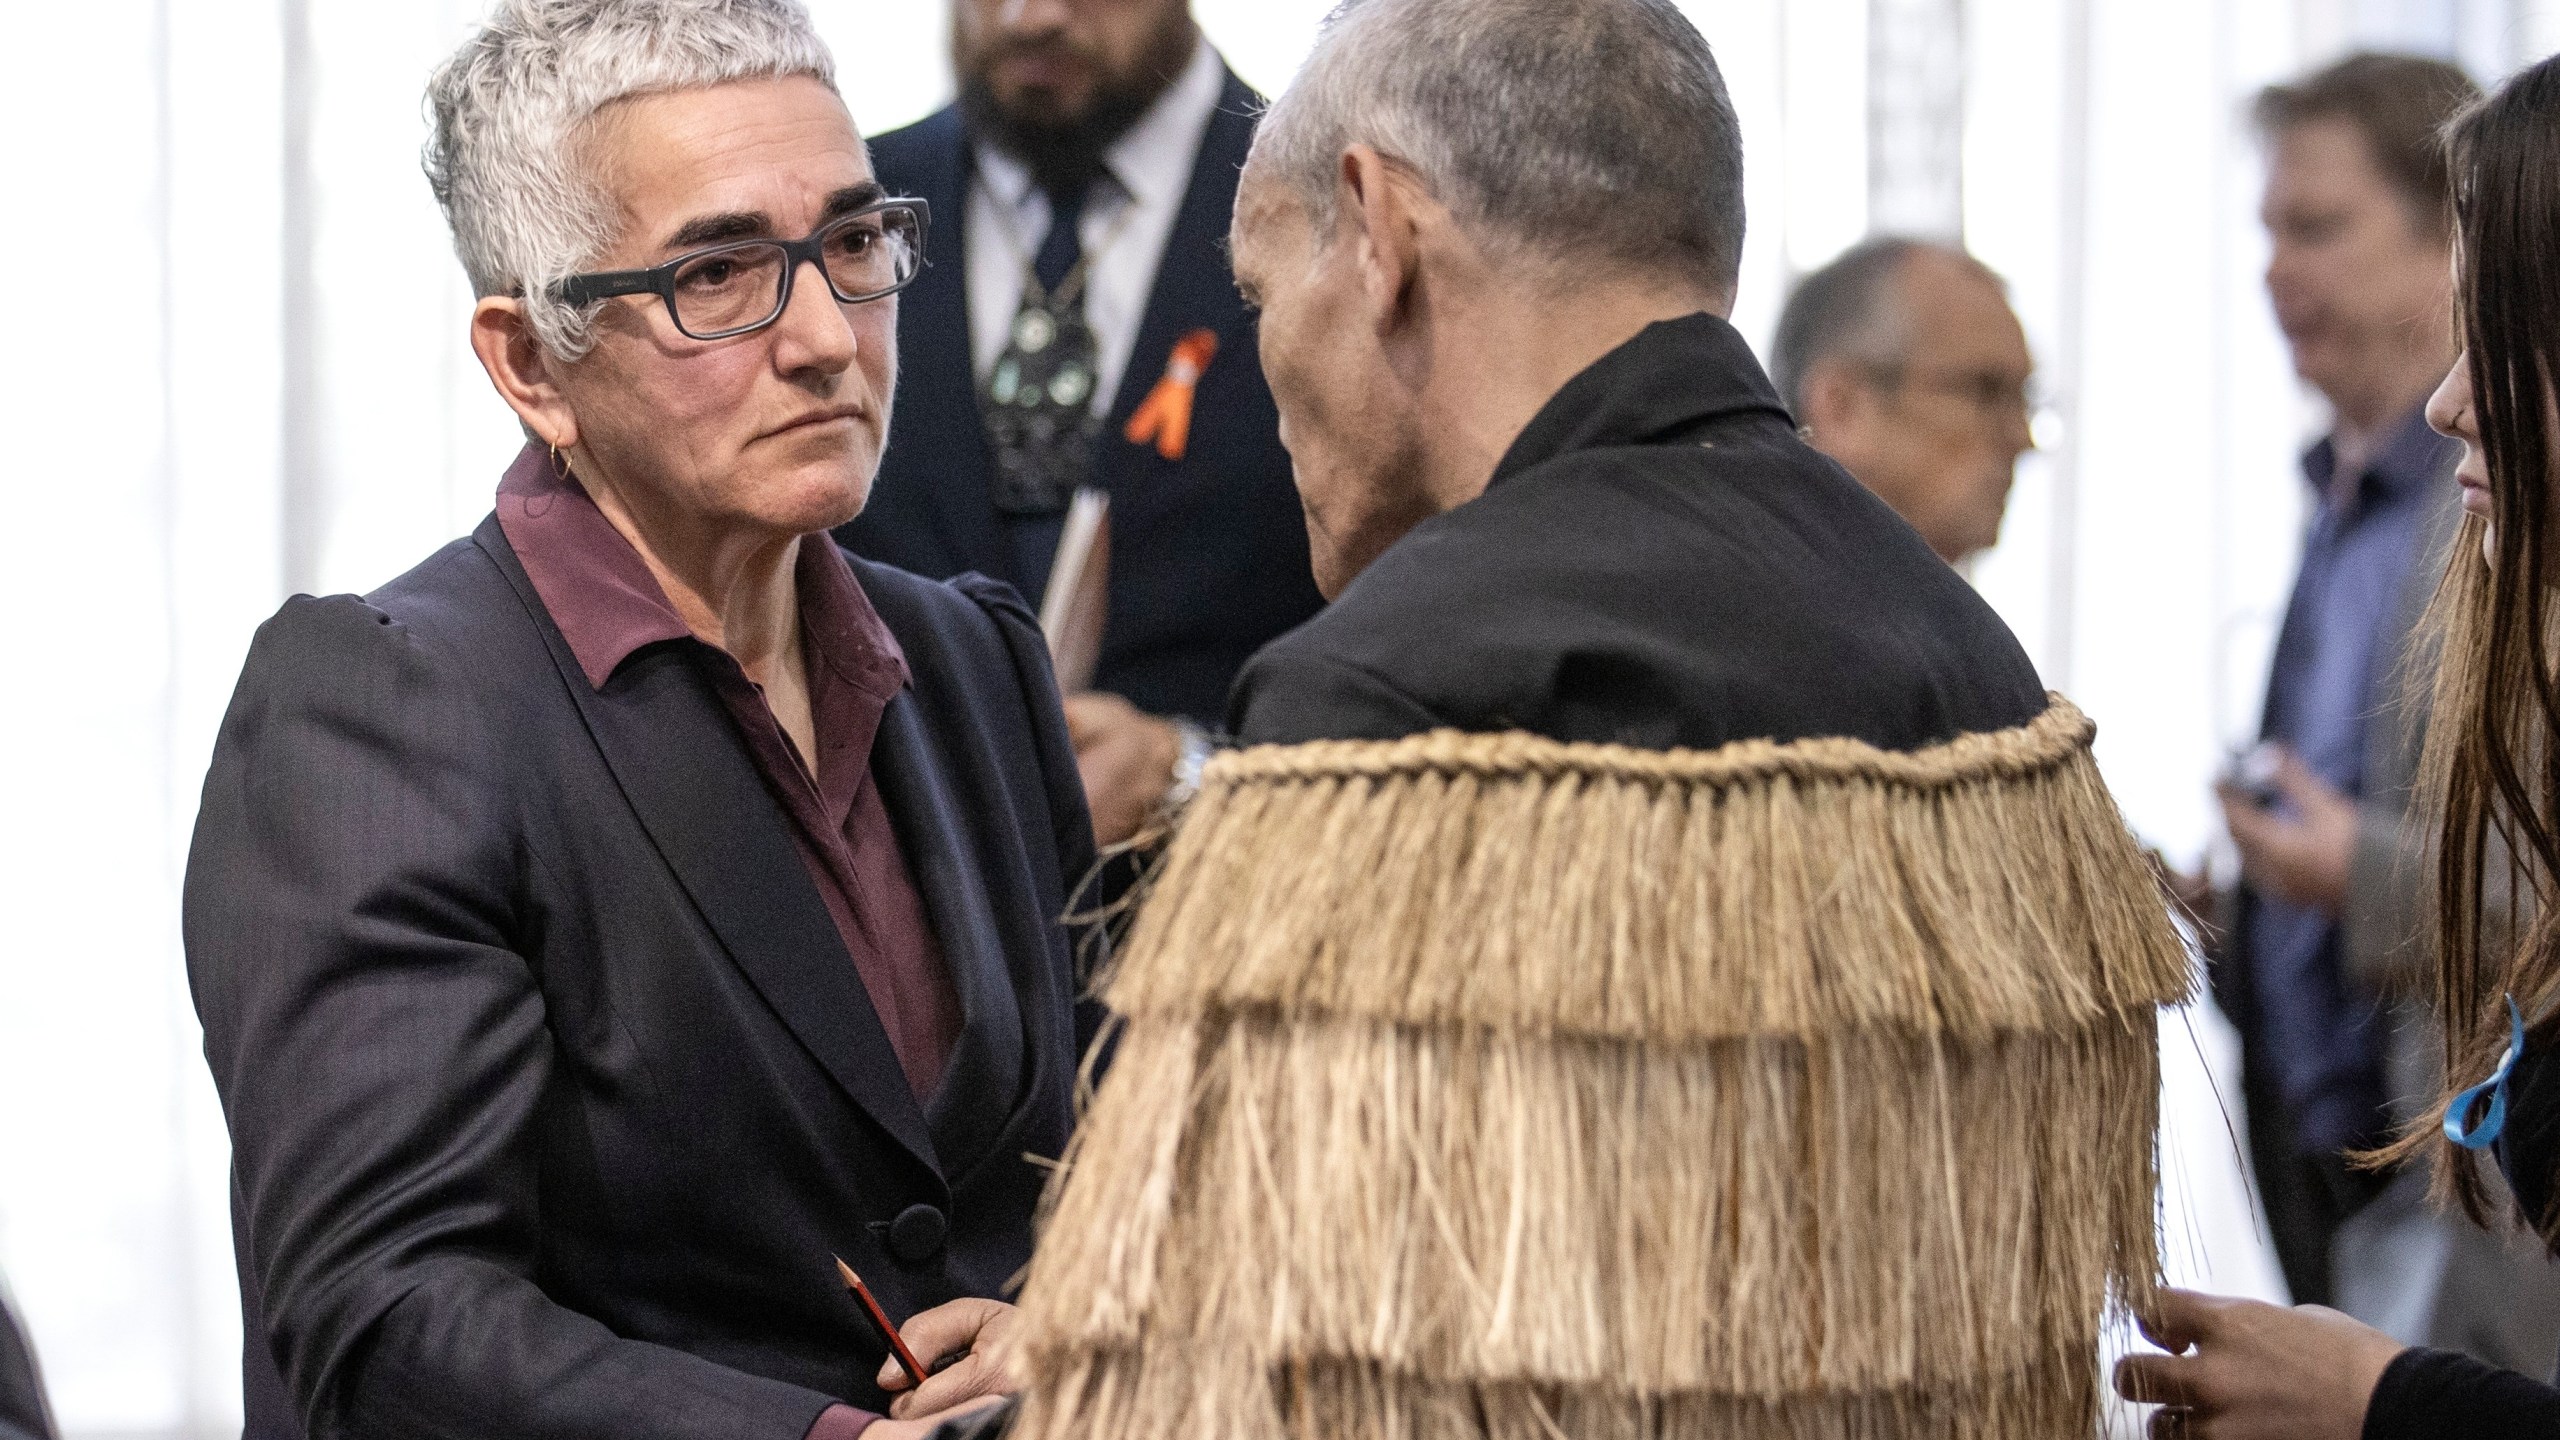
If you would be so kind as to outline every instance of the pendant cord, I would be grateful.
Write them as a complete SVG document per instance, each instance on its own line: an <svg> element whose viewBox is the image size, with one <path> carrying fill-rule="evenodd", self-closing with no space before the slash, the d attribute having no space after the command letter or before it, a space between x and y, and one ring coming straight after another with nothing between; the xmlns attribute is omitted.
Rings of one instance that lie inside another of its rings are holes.
<svg viewBox="0 0 2560 1440"><path fill-rule="evenodd" d="M1016 256L1022 272L1024 303L1051 310L1078 303L1094 261L1116 243L1134 220L1139 207L1135 197L1106 166L1097 175L1121 190L1124 200L1120 212L1091 247L1082 247L1081 255L1053 293L1040 283L1035 270L1036 254L1024 241L1019 229L1014 205L995 193L981 173L975 181L995 203L1006 243Z"/></svg>

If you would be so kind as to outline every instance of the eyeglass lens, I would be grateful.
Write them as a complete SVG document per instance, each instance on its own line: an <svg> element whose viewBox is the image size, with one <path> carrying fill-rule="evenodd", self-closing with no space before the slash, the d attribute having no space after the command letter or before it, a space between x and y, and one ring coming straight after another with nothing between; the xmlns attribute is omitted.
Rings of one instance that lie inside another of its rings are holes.
<svg viewBox="0 0 2560 1440"><path fill-rule="evenodd" d="M783 286L791 265L788 250L777 242L754 241L706 252L681 265L674 276L673 297L677 323L686 333L702 338L757 327L779 315L784 302ZM921 259L914 211L897 208L848 216L820 232L822 264L830 288L840 303L855 303L891 293L913 278Z"/></svg>

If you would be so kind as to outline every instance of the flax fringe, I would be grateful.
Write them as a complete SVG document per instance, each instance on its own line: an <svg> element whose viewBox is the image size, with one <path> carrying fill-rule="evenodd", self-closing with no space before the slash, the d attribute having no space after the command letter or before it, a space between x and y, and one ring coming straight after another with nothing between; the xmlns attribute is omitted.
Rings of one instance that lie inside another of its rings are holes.
<svg viewBox="0 0 2560 1440"><path fill-rule="evenodd" d="M2155 1005L2185 995L2190 969L2159 896L2089 757L2090 723L2060 698L2030 726L1906 754L1836 740L1673 754L1460 734L1247 751L1213 762L1105 991L1128 1029L1059 1181L1026 1287L1017 1349L1027 1437L1427 1440L1767 1436L1830 1440L2087 1435L2095 1421L2095 1337L2109 1306L2145 1308L2155 1287Z"/></svg>
<svg viewBox="0 0 2560 1440"><path fill-rule="evenodd" d="M1355 1355L1436 1381L1625 1384L1646 1393L1706 1392L1777 1400L1813 1389L1939 1388L2092 1343L2112 1284L2127 1303L2146 1304L2154 1271L2154 1025L2148 1011L2087 1032L2005 1038L1979 1053L1875 1031L1824 1042L1718 1042L1680 1049L1258 1016L1133 1030L1119 1051L1075 1163L1086 1178L1062 1193L1024 1297L1036 1354L1230 1341L1274 1356Z"/></svg>
<svg viewBox="0 0 2560 1440"><path fill-rule="evenodd" d="M1249 1007L1359 1015L1397 1022L1677 1041L1899 1027L1977 1038L2000 1031L2070 1028L2186 996L2190 970L2148 870L2088 755L2092 724L2060 696L2030 725L1901 754L1846 740L1740 744L1705 753L1562 744L1533 736L1439 732L1394 742L1330 742L1242 751L1213 760L1106 991L1113 1010L1131 1018Z"/></svg>
<svg viewBox="0 0 2560 1440"><path fill-rule="evenodd" d="M2028 1370L1940 1390L1797 1396L1774 1404L1709 1395L1658 1397L1617 1390L1579 1391L1527 1384L1436 1384L1361 1363L1327 1359L1288 1362L1263 1378L1247 1358L1230 1350L1103 1353L1081 1360L1053 1385L1030 1392L1009 1434L1013 1440L1201 1440L1647 1440L2052 1440L2093 1435L2098 1411L2095 1363L2079 1354L2049 1356Z"/></svg>

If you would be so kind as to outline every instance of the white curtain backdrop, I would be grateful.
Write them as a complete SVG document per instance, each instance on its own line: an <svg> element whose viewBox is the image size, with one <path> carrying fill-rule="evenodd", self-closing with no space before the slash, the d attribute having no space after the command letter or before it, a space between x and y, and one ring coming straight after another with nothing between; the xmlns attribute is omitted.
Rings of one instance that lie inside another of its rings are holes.
<svg viewBox="0 0 2560 1440"><path fill-rule="evenodd" d="M202 1064L177 936L177 889L209 741L253 628L290 592L371 589L478 520L517 434L463 344L468 294L417 166L425 73L462 35L481 0L87 0L10 8L11 84L0 88L0 182L17 219L0 234L0 423L17 548L0 581L21 645L0 732L0 1257L45 1359L61 1419L73 1436L213 1437L237 1430L239 1333L226 1212L226 1140ZM2290 378L2258 284L2257 159L2243 111L2254 88L2362 43L2458 55L2485 81L2560 45L2554 0L1685 0L1720 55L1745 127L1752 226L1737 324L1762 341L1791 278L1855 241L1875 219L1953 229L2010 279L2053 398L2002 544L1975 574L2044 669L2101 722L2101 755L2134 826L2180 861L2201 856L2213 832L2206 782L2223 747L2250 729L2303 506L2291 456L2321 420ZM2170 1024L2171 1238L2181 1276L2272 1294L2210 1082L2230 1065L2228 1032L2208 1014ZM941 6L931 0L812 0L866 131L920 117L949 94ZM1248 80L1276 89L1300 63L1327 0L1198 0L1203 23Z"/></svg>

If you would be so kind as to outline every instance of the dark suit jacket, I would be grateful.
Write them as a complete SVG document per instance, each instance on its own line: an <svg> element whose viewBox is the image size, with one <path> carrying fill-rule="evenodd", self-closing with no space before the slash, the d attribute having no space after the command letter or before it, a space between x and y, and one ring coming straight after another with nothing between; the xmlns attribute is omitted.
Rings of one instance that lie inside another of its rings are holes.
<svg viewBox="0 0 2560 1440"><path fill-rule="evenodd" d="M0 1440L50 1440L54 1433L32 1350L5 1302L0 1302Z"/></svg>
<svg viewBox="0 0 2560 1440"><path fill-rule="evenodd" d="M1710 749L1738 740L1846 736L1896 750L2026 723L2047 705L2032 665L1998 616L1881 501L1802 441L1745 342L1725 321L1702 314L1652 325L1566 384L1514 441L1482 497L1421 523L1365 569L1321 616L1258 655L1239 682L1229 725L1245 743L1394 738L1436 728L1533 732L1564 741Z"/></svg>
<svg viewBox="0 0 2560 1440"><path fill-rule="evenodd" d="M1254 318L1242 308L1222 247L1260 99L1232 73L1206 133L1120 387L1098 443L1096 483L1111 495L1112 556L1106 637L1095 684L1149 712L1213 722L1236 672L1255 650L1320 608L1289 459L1277 438L1277 413L1259 366ZM867 510L837 535L854 552L930 576L975 571L1021 584L991 500L991 467L972 364L965 267L971 147L956 107L871 141L874 167L887 189L928 199L934 216L924 273L901 298L900 365L893 432ZM1218 353L1199 382L1188 454L1178 462L1123 437L1129 417L1163 376L1177 339L1203 327L1219 335Z"/></svg>
<svg viewBox="0 0 2560 1440"><path fill-rule="evenodd" d="M1078 1047L1064 885L1091 865L1089 823L1036 625L1004 587L975 577L944 585L857 560L855 575L906 653L914 680L881 721L874 768L966 1013L956 1055L931 1107L919 1106L750 754L712 687L696 641L650 647L591 688L493 520L372 596L292 599L259 633L216 747L186 881L185 934L193 989L229 1124L253 1370L271 1354L294 1413L251 1415L253 1436L759 1437L796 1440L834 1398L879 1408L880 1348L835 1278L830 1253L853 1262L897 1318L953 1297L998 1294L1027 1259L1042 1157L1064 1148Z"/></svg>

